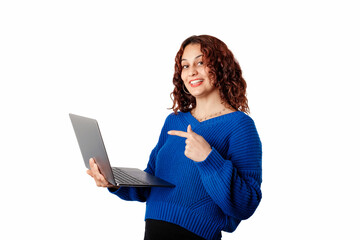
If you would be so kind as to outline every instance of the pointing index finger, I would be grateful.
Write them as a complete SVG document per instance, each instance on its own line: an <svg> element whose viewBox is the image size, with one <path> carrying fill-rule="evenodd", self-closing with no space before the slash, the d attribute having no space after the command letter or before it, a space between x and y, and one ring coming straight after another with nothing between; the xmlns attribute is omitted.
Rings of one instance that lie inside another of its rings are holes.
<svg viewBox="0 0 360 240"><path fill-rule="evenodd" d="M189 133L181 131L173 130L169 131L168 132L169 135L173 135L181 137L187 138L189 137Z"/></svg>

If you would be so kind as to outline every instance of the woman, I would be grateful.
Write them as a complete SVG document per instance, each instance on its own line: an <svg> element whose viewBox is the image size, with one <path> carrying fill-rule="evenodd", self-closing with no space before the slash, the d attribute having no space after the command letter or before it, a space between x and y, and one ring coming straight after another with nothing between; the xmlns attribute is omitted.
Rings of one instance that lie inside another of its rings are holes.
<svg viewBox="0 0 360 240"><path fill-rule="evenodd" d="M173 113L168 116L162 129L158 143L151 153L147 167L145 171L161 178L175 185L175 188L138 188L124 187L117 189L113 188L100 173L94 159L90 160L91 169L87 172L95 179L97 186L108 187L109 191L123 199L147 202L145 220L146 218L145 239L221 239L221 231L233 232L241 221L250 217L255 211L261 200L261 191L262 171L261 164L262 154L261 143L253 120L247 115L249 111L246 95L246 84L239 65L225 43L214 37L206 35L190 37L183 42L175 58L175 70L173 81L175 87L173 93Z"/></svg>

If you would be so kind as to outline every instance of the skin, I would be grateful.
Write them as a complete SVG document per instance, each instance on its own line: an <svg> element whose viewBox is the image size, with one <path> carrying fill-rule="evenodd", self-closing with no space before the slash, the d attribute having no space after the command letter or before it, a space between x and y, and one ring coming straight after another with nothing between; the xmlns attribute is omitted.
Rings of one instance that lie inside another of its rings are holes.
<svg viewBox="0 0 360 240"><path fill-rule="evenodd" d="M218 89L214 88L212 81L209 76L209 69L204 65L203 56L201 49L199 44L191 44L186 46L182 55L181 64L182 68L181 77L184 83L190 94L196 98L198 105L199 101L204 102L205 100L209 100L214 98L217 99ZM200 86L195 85L191 84L194 80L200 80L202 81Z"/></svg>
<svg viewBox="0 0 360 240"><path fill-rule="evenodd" d="M192 114L201 118L203 116L207 116L213 113L220 112L225 108L226 110L222 112L222 115L235 111L236 110L230 108L223 103L220 97L219 89L215 88L212 83L213 79L210 78L209 73L209 69L204 64L200 44L189 44L184 50L181 62L182 66L182 70L181 77L190 94L196 98L196 108L192 110ZM212 150L212 149L208 142L201 136L195 133L189 124L186 132L172 130L167 133L170 135L186 138L185 142L186 144L184 153L186 157L196 162L201 162L205 160ZM105 178L101 173L94 158L89 159L90 169L86 172L94 179L97 186L100 187L114 187Z"/></svg>
<svg viewBox="0 0 360 240"><path fill-rule="evenodd" d="M203 56L200 44L190 44L185 47L181 61L182 67L181 77L186 87L192 96L193 95L196 99L196 108L191 112L195 116L206 116L212 113L219 112L223 109L227 109L222 114L233 112L234 110L229 108L223 104L220 96L219 89L213 86L213 79L210 78L209 69L203 64ZM191 126L189 125L186 132L173 130L168 132L168 134L186 138L186 145L184 155L196 162L201 162L205 160L212 150L208 142L201 136L192 131ZM202 82L200 85L196 84L192 84L195 80L201 80Z"/></svg>
<svg viewBox="0 0 360 240"><path fill-rule="evenodd" d="M213 79L210 78L209 73L209 68L204 65L203 60L203 56L200 44L190 44L185 47L182 57L181 62L182 68L181 77L184 83L190 94L196 98L196 108L192 112L192 114L200 117L205 116L212 113L220 111L224 108L222 101L220 97L219 89L213 86ZM190 84L195 80L201 80L202 84L198 86Z"/></svg>
<svg viewBox="0 0 360 240"><path fill-rule="evenodd" d="M187 157L196 162L201 162L205 160L212 150L211 147L207 141L201 136L192 131L191 126L192 125L188 125L187 132L173 130L168 132L169 135L173 135L181 137L186 138L185 142L186 144L184 153L186 157Z"/></svg>
<svg viewBox="0 0 360 240"><path fill-rule="evenodd" d="M87 170L87 174L88 174L94 179L97 186L100 187L114 187L113 185L109 183L101 173L98 167L94 158L90 158L89 162L90 164L90 168L91 169Z"/></svg>

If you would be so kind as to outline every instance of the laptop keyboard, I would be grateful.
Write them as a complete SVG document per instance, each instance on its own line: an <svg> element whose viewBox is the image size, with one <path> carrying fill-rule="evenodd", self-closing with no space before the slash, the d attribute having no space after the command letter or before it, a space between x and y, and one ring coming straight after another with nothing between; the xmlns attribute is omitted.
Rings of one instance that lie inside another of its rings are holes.
<svg viewBox="0 0 360 240"><path fill-rule="evenodd" d="M118 168L112 168L112 169L116 183L121 185L122 184L136 184L145 185L148 183L145 183L137 179L123 171Z"/></svg>

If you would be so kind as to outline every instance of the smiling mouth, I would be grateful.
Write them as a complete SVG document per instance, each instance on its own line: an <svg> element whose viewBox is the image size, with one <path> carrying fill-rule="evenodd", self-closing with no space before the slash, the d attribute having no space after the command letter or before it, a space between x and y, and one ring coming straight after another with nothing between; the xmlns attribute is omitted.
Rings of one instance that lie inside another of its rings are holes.
<svg viewBox="0 0 360 240"><path fill-rule="evenodd" d="M203 82L203 80L193 80L189 82L191 87L196 87L202 84Z"/></svg>

